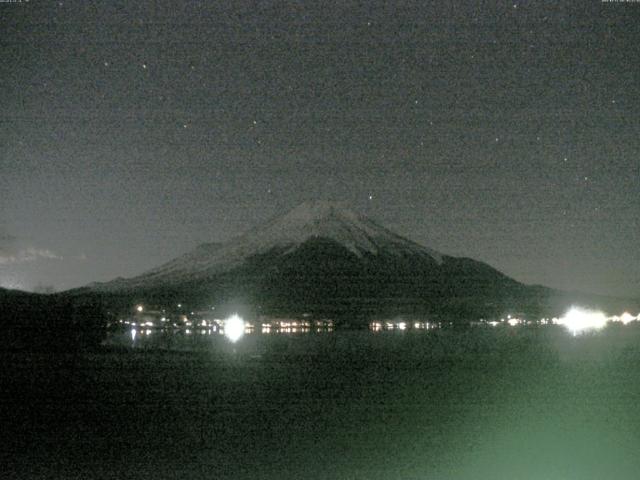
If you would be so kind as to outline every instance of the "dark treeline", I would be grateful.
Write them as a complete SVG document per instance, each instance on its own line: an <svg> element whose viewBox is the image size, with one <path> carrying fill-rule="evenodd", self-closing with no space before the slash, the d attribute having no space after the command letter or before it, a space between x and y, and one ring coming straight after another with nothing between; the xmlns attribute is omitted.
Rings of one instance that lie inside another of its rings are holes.
<svg viewBox="0 0 640 480"><path fill-rule="evenodd" d="M2 335L0 335L0 350L58 351L66 352L97 347L105 337L107 319L105 309L98 303L56 295L46 295L4 290L0 290L0 321L2 328Z"/></svg>

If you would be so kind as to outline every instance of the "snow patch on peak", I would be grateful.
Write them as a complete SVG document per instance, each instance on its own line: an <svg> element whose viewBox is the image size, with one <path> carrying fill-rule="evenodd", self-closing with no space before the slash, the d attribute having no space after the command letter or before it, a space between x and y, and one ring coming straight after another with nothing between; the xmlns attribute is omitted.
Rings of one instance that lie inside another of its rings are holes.
<svg viewBox="0 0 640 480"><path fill-rule="evenodd" d="M265 251L276 246L297 245L310 238L327 238L335 241L360 257L365 253L377 254L383 249L390 253L416 253L429 255L438 263L442 262L441 254L403 238L348 208L343 203L328 201L304 202L284 215L275 219L268 223L249 232L238 239L238 244L250 244L251 248Z"/></svg>

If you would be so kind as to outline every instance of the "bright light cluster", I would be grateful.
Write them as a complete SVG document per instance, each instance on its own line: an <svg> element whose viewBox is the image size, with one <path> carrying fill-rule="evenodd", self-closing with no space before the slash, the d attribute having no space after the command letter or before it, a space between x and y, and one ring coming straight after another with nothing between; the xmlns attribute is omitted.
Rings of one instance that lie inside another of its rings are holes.
<svg viewBox="0 0 640 480"><path fill-rule="evenodd" d="M621 316L614 316L610 318L610 321L615 322L620 322L626 325L631 322L633 321L640 320L640 315L637 316L639 317L635 317L628 312L624 312Z"/></svg>
<svg viewBox="0 0 640 480"><path fill-rule="evenodd" d="M227 318L224 322L224 334L230 341L235 343L238 340L244 335L245 331L245 323L243 319L236 314L235 314Z"/></svg>
<svg viewBox="0 0 640 480"><path fill-rule="evenodd" d="M606 316L603 312L583 309L575 307L573 307L562 317L557 320L557 323L564 326L575 335L587 331L600 329L606 326L608 320Z"/></svg>

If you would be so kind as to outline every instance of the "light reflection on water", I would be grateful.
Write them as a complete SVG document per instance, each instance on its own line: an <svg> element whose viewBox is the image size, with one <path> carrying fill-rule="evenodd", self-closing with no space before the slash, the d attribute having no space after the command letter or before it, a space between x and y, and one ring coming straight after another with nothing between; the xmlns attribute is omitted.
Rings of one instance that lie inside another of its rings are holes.
<svg viewBox="0 0 640 480"><path fill-rule="evenodd" d="M105 345L130 347L148 349L161 349L200 350L230 344L236 344L244 350L250 350L258 346L268 345L272 340L289 337L310 338L334 334L334 324L310 322L306 321L296 322L280 322L256 324L246 321L242 334L232 339L225 332L224 326L199 324L195 327L183 328L169 327L141 328L131 323L125 328L108 335ZM340 329L341 333L350 332L359 334L367 334L372 337L399 338L409 335L430 336L432 332L447 330L447 324L421 321L396 320L394 321L371 321L365 329L348 330ZM500 334L504 334L509 331L516 333L521 327L514 327L504 321L502 329L489 328ZM533 332L539 329L552 331L560 327L551 323L530 326ZM486 329L469 324L468 329L482 336ZM615 330L616 321L610 321L603 330L604 333ZM634 321L625 323L621 321L619 323L625 331L630 328L627 324L636 325ZM485 322L486 328L493 326L491 322Z"/></svg>
<svg viewBox="0 0 640 480"><path fill-rule="evenodd" d="M380 333L366 330L317 331L300 327L268 328L264 335L260 324L233 346L220 331L196 326L189 335L182 329L126 329L117 334L123 345L132 345L135 336L135 348L187 348L194 345L219 349L232 361L219 362L215 355L184 355L108 354L90 358L110 368L97 368L94 375L123 375L122 388L114 387L113 377L105 377L102 384L109 389L105 408L118 408L131 398L131 388L140 389L143 398L159 398L150 407L123 420L126 444L139 445L143 455L117 456L137 462L150 451L167 462L167 467L194 478L219 465L211 462L212 453L229 456L230 478L242 478L247 471L258 477L274 464L274 475L263 478L352 478L354 466L374 479L426 478L471 480L480 479L569 479L636 478L640 462L634 448L637 444L637 419L634 415L638 388L633 367L639 357L640 326L619 326L576 338L560 327L447 329L411 333L415 326L407 320L405 332L399 328ZM195 438L186 462L164 438ZM76 429L84 446L95 440L88 429ZM321 355L329 360L315 363L298 361L305 355ZM111 469L114 455L107 453L99 461ZM323 473L334 464L338 466L327 475L314 476L307 468ZM193 470L180 470L191 463Z"/></svg>
<svg viewBox="0 0 640 480"><path fill-rule="evenodd" d="M246 325L242 335L232 340L226 335L224 328L197 328L175 329L151 328L141 329L134 327L130 329L111 333L107 338L105 344L109 345L141 348L200 349L227 343L249 343L272 337L276 338L280 336L317 335L333 334L334 330L333 326L318 327L302 326L293 327L289 326L283 327L262 325L257 330L254 326Z"/></svg>
<svg viewBox="0 0 640 480"><path fill-rule="evenodd" d="M110 334L106 343L111 345L130 346L145 348L203 348L223 342L239 343L257 341L262 341L269 337L328 335L334 333L334 323L330 321L298 321L294 320L290 321L279 320L271 323L260 323L256 324L246 321L242 332L238 331L239 326L229 324L229 328L236 327L231 336L225 332L225 325L209 324L203 322L194 327L184 328L151 328L139 329L131 323L131 329ZM366 331L370 333L387 332L397 334L413 331L424 332L440 328L440 324L421 321L416 321L394 320L396 321L373 321L368 324Z"/></svg>
<svg viewBox="0 0 640 480"><path fill-rule="evenodd" d="M441 327L441 325L435 322L421 321L390 320L389 320L385 321L373 321L369 323L369 329L374 332L389 331L396 330L400 331L413 330L430 330Z"/></svg>

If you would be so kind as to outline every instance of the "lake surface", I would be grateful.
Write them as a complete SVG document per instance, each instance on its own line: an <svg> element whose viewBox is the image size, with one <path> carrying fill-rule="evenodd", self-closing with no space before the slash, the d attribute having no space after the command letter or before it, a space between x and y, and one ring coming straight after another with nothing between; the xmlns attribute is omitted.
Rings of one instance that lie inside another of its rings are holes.
<svg viewBox="0 0 640 480"><path fill-rule="evenodd" d="M250 334L233 343L221 335L141 336L132 341L129 331L111 338L103 351L68 355L3 353L5 375L1 379L4 439L0 459L6 478L275 479L633 479L640 470L640 328L632 324L574 337L558 327L383 332L349 331L283 335Z"/></svg>

